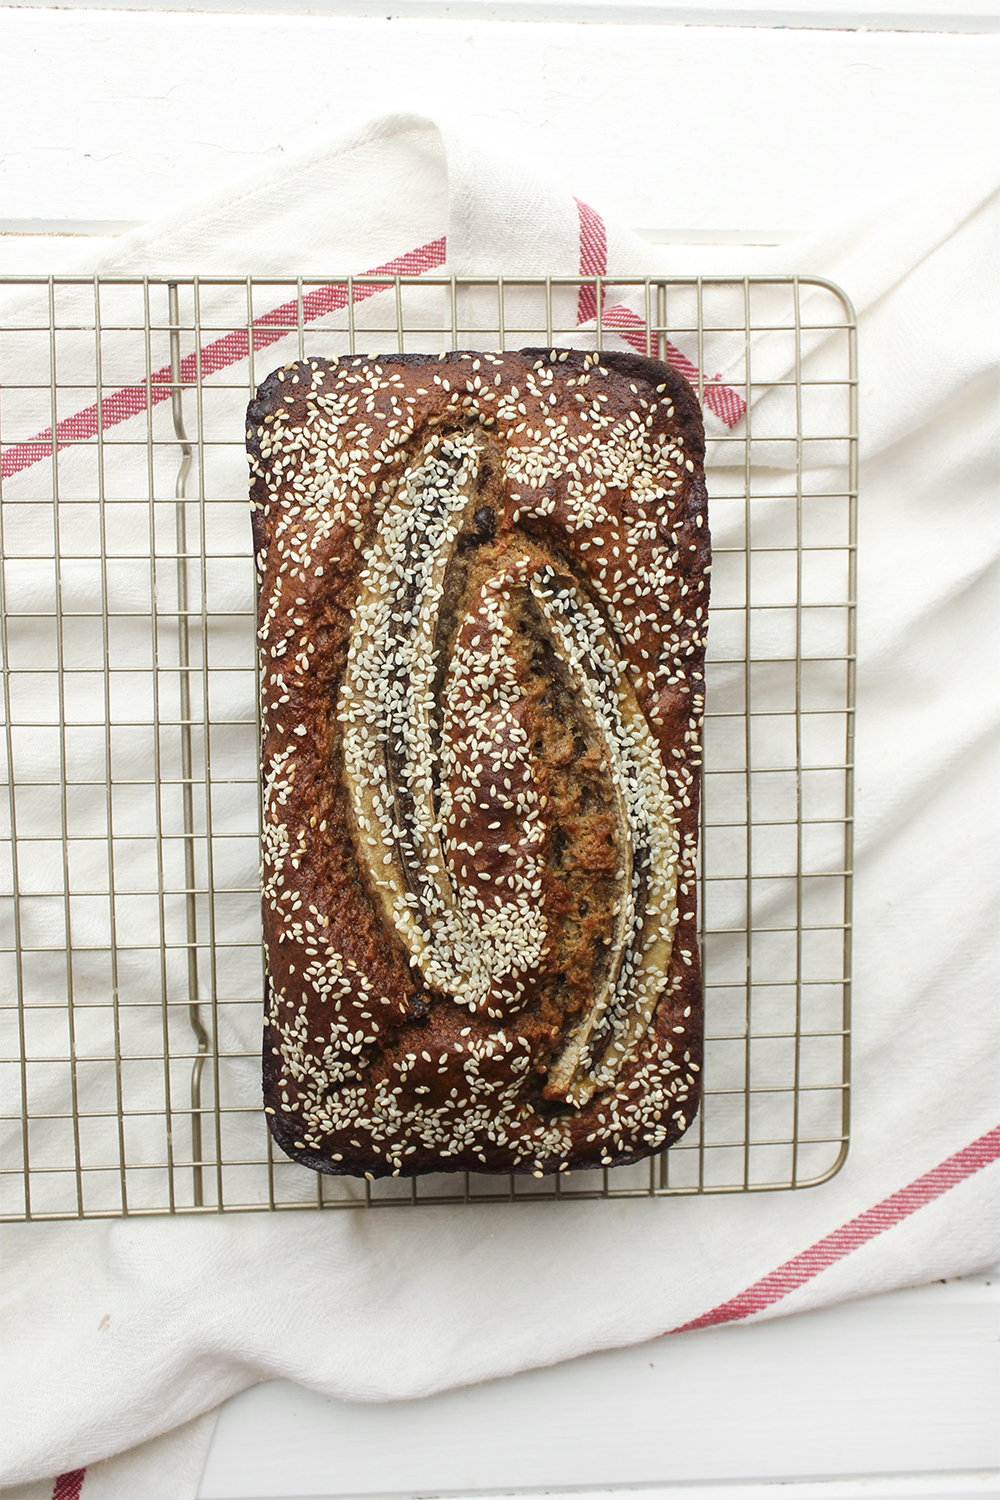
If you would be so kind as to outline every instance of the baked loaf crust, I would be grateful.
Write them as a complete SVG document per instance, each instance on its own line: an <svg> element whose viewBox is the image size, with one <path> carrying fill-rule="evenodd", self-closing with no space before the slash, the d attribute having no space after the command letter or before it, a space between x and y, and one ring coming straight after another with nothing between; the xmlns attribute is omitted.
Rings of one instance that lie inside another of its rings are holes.
<svg viewBox="0 0 1000 1500"><path fill-rule="evenodd" d="M627 1163L673 1143L698 1110L702 1026L695 876L710 548L705 506L702 421L692 389L669 367L629 354L527 349L518 353L361 357L293 364L267 378L248 412L262 685L263 917L269 991L263 1053L265 1107L275 1140L290 1157L323 1172L378 1176L460 1170L540 1173Z"/></svg>

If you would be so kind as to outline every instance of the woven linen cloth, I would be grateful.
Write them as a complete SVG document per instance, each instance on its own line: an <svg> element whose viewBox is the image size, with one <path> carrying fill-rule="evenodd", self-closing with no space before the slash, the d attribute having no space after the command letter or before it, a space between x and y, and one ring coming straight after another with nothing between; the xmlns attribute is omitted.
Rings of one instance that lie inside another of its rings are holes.
<svg viewBox="0 0 1000 1500"><path fill-rule="evenodd" d="M996 563L998 193L996 172L954 179L778 250L741 252L736 271L822 275L843 287L858 309L861 428L852 1150L844 1168L811 1191L607 1202L424 1208L391 1213L286 1213L25 1224L5 1229L5 1480L12 1500L194 1495L218 1404L258 1381L284 1377L334 1397L368 1401L414 1397L721 1320L769 1317L987 1267L992 1262L1000 1137L993 1086L996 1039ZM598 211L439 122L395 115L124 239L91 270L99 273L305 275L377 270L584 275L697 273L691 252L653 246L605 221ZM710 445L745 417L735 386L740 350L723 335L705 340L706 424ZM626 298L603 309L607 345L635 349L642 308ZM575 302L581 348L592 342L597 298L587 285L557 291ZM209 476L218 493L243 493L246 465L236 448ZM760 362L776 381L788 374L787 355L761 341ZM8 495L30 480L28 452L6 468ZM357 308L358 329L378 331L379 296ZM219 410L242 439L241 398L231 392ZM87 484L85 451L68 456L67 483ZM146 412L120 413L119 433L145 432ZM123 449L121 485L135 481ZM276 341L275 366L295 354Z"/></svg>

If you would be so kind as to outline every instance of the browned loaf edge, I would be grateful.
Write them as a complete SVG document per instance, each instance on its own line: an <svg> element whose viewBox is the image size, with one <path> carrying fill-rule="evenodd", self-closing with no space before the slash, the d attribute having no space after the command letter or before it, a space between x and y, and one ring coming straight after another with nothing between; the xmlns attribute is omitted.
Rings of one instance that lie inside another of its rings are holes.
<svg viewBox="0 0 1000 1500"><path fill-rule="evenodd" d="M267 378L247 412L262 672L263 918L269 984L263 1055L265 1108L275 1140L290 1157L324 1172L378 1176L461 1170L540 1173L628 1163L673 1143L698 1111L703 996L695 918L695 870L710 561L700 412L689 385L669 367L630 354L527 349L518 353L359 357L293 364Z"/></svg>

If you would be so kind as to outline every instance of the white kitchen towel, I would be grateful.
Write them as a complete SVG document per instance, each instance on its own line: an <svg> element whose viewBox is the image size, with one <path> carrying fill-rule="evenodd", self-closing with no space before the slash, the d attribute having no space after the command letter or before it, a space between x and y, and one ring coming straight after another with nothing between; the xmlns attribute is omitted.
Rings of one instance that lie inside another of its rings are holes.
<svg viewBox="0 0 1000 1500"><path fill-rule="evenodd" d="M27 1224L5 1230L8 1436L4 1475L12 1485L52 1480L67 1496L127 1493L98 1487L94 1464L181 1427L254 1381L283 1376L348 1400L410 1397L724 1319L769 1316L987 1266L996 1256L993 1218L1000 1148L993 1074L996 1040L996 562L998 174L928 184L919 202L902 202L778 251L745 253L735 271L822 275L843 286L858 308L861 430L853 1097L852 1151L830 1182L810 1191L586 1203ZM214 201L128 236L91 271L127 274L327 274L334 269L588 275L691 272L691 253L650 246L554 186L433 121L393 116ZM689 373L701 359L709 441L740 432L739 351L722 332L699 348L680 339L670 358ZM585 281L554 293L584 347L598 316L623 347L645 347L642 302L598 294ZM165 416L169 404L153 358L147 397L118 411L56 413L56 436L145 433L146 401ZM237 493L245 481L236 391L219 408L239 422L235 450L207 478L223 493ZM105 481L128 492L146 461L105 441ZM38 454L23 440L5 452L6 494L27 483ZM29 392L4 418L21 432L43 433L52 416ZM83 445L65 454L67 495L94 481ZM348 318L343 302L311 308L334 349ZM137 609L150 596L140 568L110 580ZM354 308L357 326L378 334L381 300L375 294ZM241 350L221 334L214 374L239 368ZM760 347L773 381L783 376L781 342ZM227 295L205 291L210 316L223 329ZM474 324L483 307L471 297L462 312ZM68 339L68 368L86 355ZM84 915L99 946L102 918ZM39 910L40 932L58 917ZM276 338L274 364L290 356ZM821 362L820 341L803 353Z"/></svg>
<svg viewBox="0 0 1000 1500"><path fill-rule="evenodd" d="M86 1500L166 1500L188 1500L196 1495L218 1419L218 1410L212 1410L173 1430L105 1460L81 1468L68 1470L57 1476L1 1488L1 1500L80 1500L85 1494Z"/></svg>

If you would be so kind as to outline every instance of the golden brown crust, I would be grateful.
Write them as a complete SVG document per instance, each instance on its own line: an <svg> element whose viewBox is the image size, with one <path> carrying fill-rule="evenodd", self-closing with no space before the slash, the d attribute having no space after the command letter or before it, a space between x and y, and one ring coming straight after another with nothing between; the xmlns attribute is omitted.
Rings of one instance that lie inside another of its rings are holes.
<svg viewBox="0 0 1000 1500"><path fill-rule="evenodd" d="M670 368L632 355L528 350L517 353L309 360L269 376L247 412L262 665L263 905L269 995L264 1047L265 1106L275 1139L290 1156L322 1171L376 1176L450 1170L541 1172L626 1163L672 1143L697 1112L701 1058L701 982L695 930L695 863L709 560L701 419L691 388Z"/></svg>

